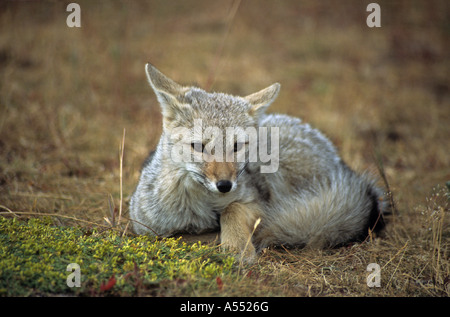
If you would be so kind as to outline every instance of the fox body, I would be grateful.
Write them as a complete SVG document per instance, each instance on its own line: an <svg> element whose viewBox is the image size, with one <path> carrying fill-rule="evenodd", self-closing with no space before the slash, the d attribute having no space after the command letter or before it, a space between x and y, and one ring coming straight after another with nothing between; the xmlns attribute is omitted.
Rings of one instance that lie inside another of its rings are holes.
<svg viewBox="0 0 450 317"><path fill-rule="evenodd" d="M247 259L252 259L259 249L273 245L311 246L320 248L337 246L351 241L362 240L368 235L368 230L380 229L383 224L381 215L385 207L382 191L367 174L357 174L342 161L332 143L321 133L299 119L279 114L266 114L265 110L277 97L281 85L274 84L256 93L243 97L219 93L210 93L195 87L183 87L165 76L152 65L146 64L146 71L149 82L155 92L162 109L163 121L163 131L157 148L144 163L138 185L130 200L130 212L135 233L168 236L178 233L200 233L220 229L222 247L235 250ZM273 155L270 162L259 157L250 160L253 151L261 150L263 146ZM252 129L266 132L250 139L244 132ZM173 158L183 150L183 160ZM225 133L231 127L240 127L232 133ZM267 172L268 163L275 167Z"/></svg>

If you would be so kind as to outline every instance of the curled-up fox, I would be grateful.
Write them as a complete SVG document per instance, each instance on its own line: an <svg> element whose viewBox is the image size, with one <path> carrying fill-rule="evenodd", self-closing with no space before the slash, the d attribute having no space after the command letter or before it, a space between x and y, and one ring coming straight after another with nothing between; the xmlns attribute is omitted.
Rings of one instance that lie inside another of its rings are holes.
<svg viewBox="0 0 450 317"><path fill-rule="evenodd" d="M384 226L383 213L387 208L383 192L367 174L357 174L342 161L332 143L320 132L296 118L280 114L265 114L266 110L279 94L280 85L276 83L258 92L242 97L221 93L210 93L196 87L185 87L171 80L149 63L145 68L148 80L156 95L162 110L163 122L163 132L156 148L145 161L137 187L130 200L130 213L135 233L169 236L179 233L201 233L220 229L221 246L238 253L244 259L250 261L254 259L258 251L268 246L284 245L289 246L335 247L349 242L364 240L370 232L377 231Z"/></svg>

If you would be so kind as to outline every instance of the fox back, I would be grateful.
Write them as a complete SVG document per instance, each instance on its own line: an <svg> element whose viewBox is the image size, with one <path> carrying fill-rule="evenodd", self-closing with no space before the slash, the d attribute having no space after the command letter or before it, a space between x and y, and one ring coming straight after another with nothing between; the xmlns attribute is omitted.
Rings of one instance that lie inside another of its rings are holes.
<svg viewBox="0 0 450 317"><path fill-rule="evenodd" d="M156 149L144 163L138 185L130 200L130 211L134 231L139 234L147 233L168 236L181 232L198 233L220 229L225 238L224 225L238 236L243 221L246 227L252 227L257 217L261 219L257 230L252 233L252 242L257 249L278 244L326 247L366 238L368 230L380 229L383 224L381 215L386 206L383 200L383 192L368 175L355 173L342 161L332 143L321 133L299 119L279 114L266 114L265 110L276 98L281 86L276 83L256 93L243 97L220 93L210 93L195 87L183 87L165 76L152 65L146 64L147 76L161 106L163 121L163 131ZM228 221L224 215L230 209L235 210L238 221Z"/></svg>

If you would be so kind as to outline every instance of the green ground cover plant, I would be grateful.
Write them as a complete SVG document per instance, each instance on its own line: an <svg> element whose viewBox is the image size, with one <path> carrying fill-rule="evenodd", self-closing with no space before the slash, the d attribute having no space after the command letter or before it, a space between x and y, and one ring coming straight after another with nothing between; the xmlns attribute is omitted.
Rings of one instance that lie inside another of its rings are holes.
<svg viewBox="0 0 450 317"><path fill-rule="evenodd" d="M205 287L212 282L233 274L234 258L218 252L217 248L196 243L187 244L178 238L161 239L145 236L128 236L111 229L105 230L55 226L49 218L32 218L27 221L0 217L0 295L7 296L52 295L119 295L126 296L152 294L152 291L165 283L171 282L183 286L195 284L191 287ZM67 280L73 270L67 271L67 267L71 262L80 265L81 287L68 287Z"/></svg>

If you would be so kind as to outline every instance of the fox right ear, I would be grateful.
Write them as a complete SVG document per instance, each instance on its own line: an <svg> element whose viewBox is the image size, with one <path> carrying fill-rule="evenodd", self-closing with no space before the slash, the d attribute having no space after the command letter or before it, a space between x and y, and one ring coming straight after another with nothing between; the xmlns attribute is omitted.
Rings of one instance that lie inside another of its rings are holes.
<svg viewBox="0 0 450 317"><path fill-rule="evenodd" d="M276 83L268 87L253 94L243 97L250 103L251 107L250 110L250 114L262 113L266 110L271 103L275 100L278 95L280 88L280 83Z"/></svg>
<svg viewBox="0 0 450 317"><path fill-rule="evenodd" d="M183 108L184 104L179 101L179 97L181 97L187 90L187 89L178 84L166 76L162 73L155 67L148 62L145 67L147 78L156 95L159 102L162 108L162 113L164 117L170 120L174 118L176 112Z"/></svg>

